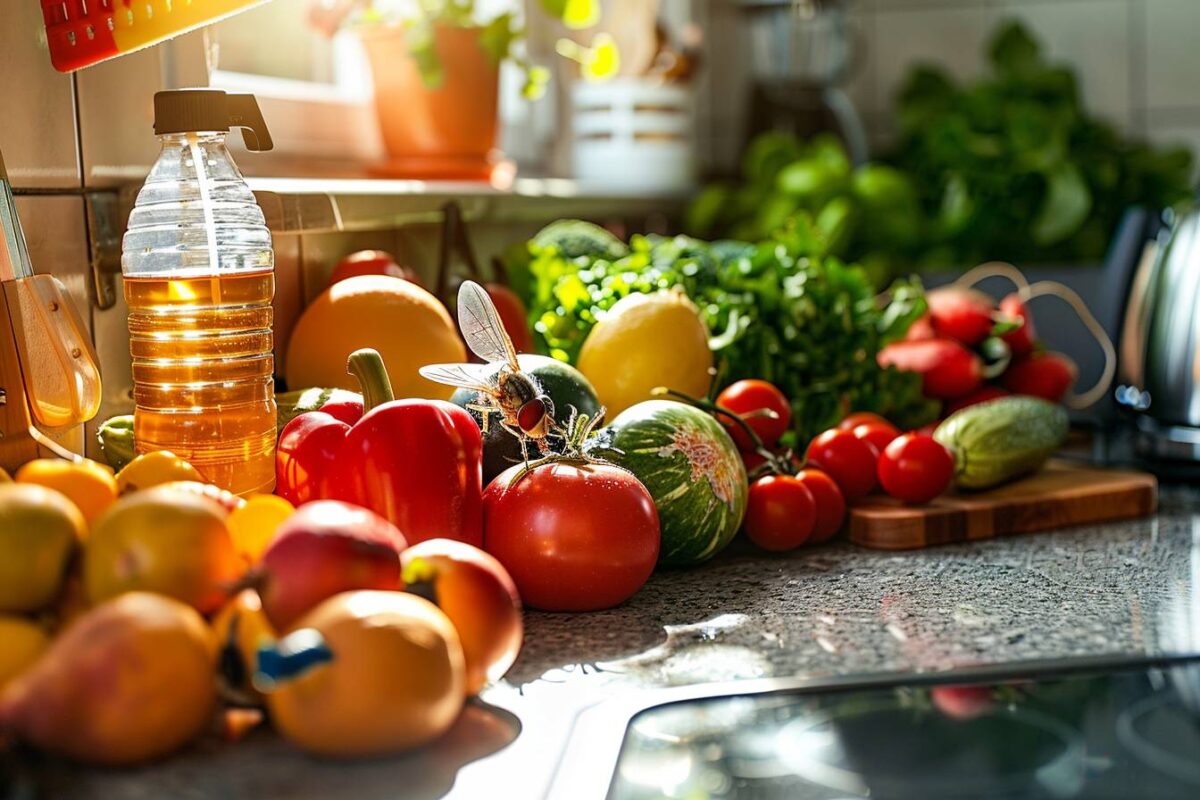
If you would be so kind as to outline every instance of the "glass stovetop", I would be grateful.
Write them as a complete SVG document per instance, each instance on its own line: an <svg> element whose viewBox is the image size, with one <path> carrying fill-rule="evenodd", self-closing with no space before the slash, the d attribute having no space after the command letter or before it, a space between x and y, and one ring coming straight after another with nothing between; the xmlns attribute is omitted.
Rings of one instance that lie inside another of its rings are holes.
<svg viewBox="0 0 1200 800"><path fill-rule="evenodd" d="M1060 671L957 685L925 682L812 692L776 693L695 700L653 708L636 715L627 730L610 793L611 800L737 798L828 800L847 798L1148 798L1200 798L1200 659L1183 659L1151 666L1127 666L1104 670Z"/></svg>

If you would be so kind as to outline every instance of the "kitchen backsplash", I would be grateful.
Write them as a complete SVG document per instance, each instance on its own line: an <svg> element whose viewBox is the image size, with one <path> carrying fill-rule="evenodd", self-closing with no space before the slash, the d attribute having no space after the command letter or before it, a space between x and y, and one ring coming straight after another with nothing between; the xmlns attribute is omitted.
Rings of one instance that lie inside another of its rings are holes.
<svg viewBox="0 0 1200 800"><path fill-rule="evenodd" d="M848 0L849 15L859 43L859 61L847 87L877 147L886 145L893 130L892 106L895 93L913 63L937 63L959 78L977 77L984 68L984 50L991 33L1005 20L1015 18L1025 23L1043 44L1052 60L1070 63L1078 74L1087 107L1130 133L1156 142L1186 144L1200 155L1200 24L1200 0ZM726 47L732 37L723 33L738 13L733 0L718 0L709 10L710 79L718 90L710 95L723 98L717 109L702 111L710 122L712 156L719 165L734 164L743 140L743 105L725 100L746 95L728 90L745 81L744 58L736 52L745 42Z"/></svg>

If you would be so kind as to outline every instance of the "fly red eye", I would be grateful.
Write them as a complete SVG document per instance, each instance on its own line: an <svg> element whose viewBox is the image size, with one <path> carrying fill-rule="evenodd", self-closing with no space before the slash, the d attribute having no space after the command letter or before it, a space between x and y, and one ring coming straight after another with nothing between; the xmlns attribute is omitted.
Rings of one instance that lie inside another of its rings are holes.
<svg viewBox="0 0 1200 800"><path fill-rule="evenodd" d="M535 398L524 403L517 412L517 419L519 427L526 433L533 433L541 430L547 411L544 402L540 399Z"/></svg>

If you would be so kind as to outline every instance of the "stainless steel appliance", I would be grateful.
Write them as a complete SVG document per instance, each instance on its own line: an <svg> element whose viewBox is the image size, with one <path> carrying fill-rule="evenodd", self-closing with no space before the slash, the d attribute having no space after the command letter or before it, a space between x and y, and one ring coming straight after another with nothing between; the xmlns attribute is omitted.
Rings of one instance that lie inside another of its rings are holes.
<svg viewBox="0 0 1200 800"><path fill-rule="evenodd" d="M755 800L846 800L850 798L1124 798L1129 797L1194 798L1200 790L1200 708L1195 703L1200 664L1193 655L1152 658L1081 659L998 666L948 674L749 681L628 694L585 710L575 721L548 798L635 800L663 797L751 798Z"/></svg>
<svg viewBox="0 0 1200 800"><path fill-rule="evenodd" d="M1138 447L1142 455L1157 459L1200 461L1200 203L1179 214L1168 212L1167 226L1148 246L1131 284L1122 340L1122 384L1117 391L1117 402L1137 413Z"/></svg>

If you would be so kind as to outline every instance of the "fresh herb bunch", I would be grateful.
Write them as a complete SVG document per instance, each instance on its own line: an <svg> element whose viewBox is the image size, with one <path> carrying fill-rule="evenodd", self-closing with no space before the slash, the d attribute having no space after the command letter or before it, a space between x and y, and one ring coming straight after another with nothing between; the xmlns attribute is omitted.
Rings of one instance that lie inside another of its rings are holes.
<svg viewBox="0 0 1200 800"><path fill-rule="evenodd" d="M1087 114L1081 103L1075 73L1068 67L1046 61L1037 41L1018 22L1003 25L989 45L990 76L962 87L940 70L923 66L912 71L899 96L900 145L892 161L912 176L931 219L932 247L922 260L929 266L966 266L985 260L1069 263L1101 260L1122 213L1132 204L1164 209L1189 198L1192 155L1185 149L1155 149L1143 143L1123 139L1109 124Z"/></svg>
<svg viewBox="0 0 1200 800"><path fill-rule="evenodd" d="M743 157L741 183L720 182L706 186L688 210L685 229L697 236L726 235L739 240L758 241L769 238L800 214L812 217L814 230L825 253L860 263L878 286L911 266L922 238L924 222L916 189L906 175L890 166L874 163L853 167L841 143L831 135L819 135L806 144L787 134L772 132L757 136Z"/></svg>
<svg viewBox="0 0 1200 800"><path fill-rule="evenodd" d="M899 99L900 144L888 161L852 167L839 141L826 134L804 143L785 133L766 133L753 140L744 155L740 181L715 183L705 188L687 211L687 232L702 237L728 236L753 241L768 239L802 213L811 217L825 252L861 264L878 287L909 269L966 268L986 260L1006 260L1024 264L1094 262L1102 258L1123 212L1132 205L1165 208L1189 199L1192 156L1186 149L1159 149L1121 138L1111 126L1085 113L1072 70L1046 62L1037 43L1022 26L1012 22L997 32L988 50L993 76L963 87L935 68L917 67L909 74Z"/></svg>
<svg viewBox="0 0 1200 800"><path fill-rule="evenodd" d="M513 284L526 286L536 337L543 352L573 363L598 316L627 294L681 287L698 306L712 334L710 343L718 360L722 386L751 376L772 382L788 396L793 407L794 443L801 446L817 433L835 424L849 409L879 412L908 428L932 421L938 410L921 396L919 376L878 367L875 354L887 343L901 337L926 308L920 284L914 281L894 284L886 302L879 302L863 270L822 254L821 236L807 217L800 216L774 239L757 244L734 241L706 242L688 237L634 236L625 255L600 239L591 251L568 258L556 244L536 238L528 246L528 259L510 266L520 276Z"/></svg>

